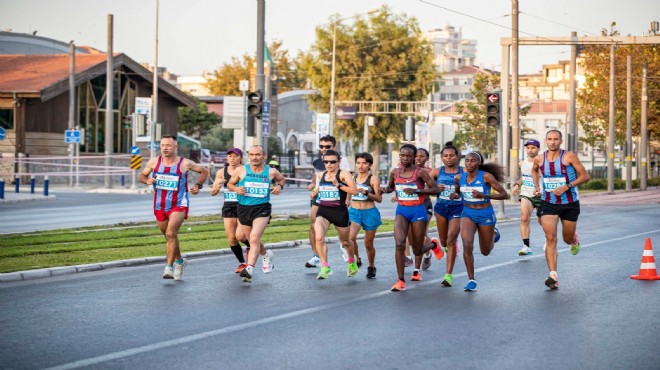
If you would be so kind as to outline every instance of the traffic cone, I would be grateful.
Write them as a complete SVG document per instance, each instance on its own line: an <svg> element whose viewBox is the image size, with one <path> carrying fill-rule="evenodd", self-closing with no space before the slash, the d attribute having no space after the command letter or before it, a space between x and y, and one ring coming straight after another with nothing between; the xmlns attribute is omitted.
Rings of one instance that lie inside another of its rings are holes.
<svg viewBox="0 0 660 370"><path fill-rule="evenodd" d="M630 279L643 280L660 280L660 278L657 274L653 252L650 238L647 238L642 258L639 275L632 275Z"/></svg>

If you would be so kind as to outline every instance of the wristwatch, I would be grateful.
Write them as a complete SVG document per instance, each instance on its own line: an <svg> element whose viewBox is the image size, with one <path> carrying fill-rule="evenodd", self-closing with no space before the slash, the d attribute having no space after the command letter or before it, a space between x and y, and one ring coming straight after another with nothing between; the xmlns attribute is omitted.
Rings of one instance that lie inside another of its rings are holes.
<svg viewBox="0 0 660 370"><path fill-rule="evenodd" d="M203 187L203 184L195 183L195 184L198 188L200 191Z"/></svg>
<svg viewBox="0 0 660 370"><path fill-rule="evenodd" d="M569 181L567 184L567 188L569 189L573 188L573 186Z"/></svg>

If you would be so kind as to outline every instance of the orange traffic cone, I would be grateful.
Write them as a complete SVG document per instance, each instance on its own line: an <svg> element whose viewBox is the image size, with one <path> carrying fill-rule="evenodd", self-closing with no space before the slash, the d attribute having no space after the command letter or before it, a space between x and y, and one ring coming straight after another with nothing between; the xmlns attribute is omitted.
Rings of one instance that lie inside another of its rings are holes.
<svg viewBox="0 0 660 370"><path fill-rule="evenodd" d="M630 279L643 280L660 280L660 276L657 275L656 267L650 238L647 238L642 258L639 275L632 275Z"/></svg>

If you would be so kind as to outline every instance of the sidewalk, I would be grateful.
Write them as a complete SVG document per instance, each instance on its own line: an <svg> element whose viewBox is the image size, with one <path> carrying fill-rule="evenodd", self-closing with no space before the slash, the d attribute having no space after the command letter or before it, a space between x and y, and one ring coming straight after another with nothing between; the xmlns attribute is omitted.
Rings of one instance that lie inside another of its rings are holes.
<svg viewBox="0 0 660 370"><path fill-rule="evenodd" d="M64 185L49 186L48 196L44 195L44 187L35 187L34 193L30 193L30 186L25 185L20 187L20 192L16 193L13 185L8 186L5 183L4 199L0 199L0 204L34 201L52 200L58 197L53 193L87 193L110 194L145 194L149 193L149 189L143 186L141 186L135 189L130 189L130 187L120 188L111 188L111 189L95 187L71 187Z"/></svg>

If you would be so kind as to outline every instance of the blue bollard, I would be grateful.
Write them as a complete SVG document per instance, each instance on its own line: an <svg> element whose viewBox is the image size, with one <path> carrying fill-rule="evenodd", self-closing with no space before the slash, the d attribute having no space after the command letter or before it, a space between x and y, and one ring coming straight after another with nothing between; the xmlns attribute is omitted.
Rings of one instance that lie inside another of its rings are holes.
<svg viewBox="0 0 660 370"><path fill-rule="evenodd" d="M33 194L35 193L35 181L36 183L34 176L31 176L30 185L30 193Z"/></svg>
<svg viewBox="0 0 660 370"><path fill-rule="evenodd" d="M49 181L48 176L45 176L44 187L44 196L48 196L49 195L48 193Z"/></svg>
<svg viewBox="0 0 660 370"><path fill-rule="evenodd" d="M4 199L5 184L4 179L0 179L0 199Z"/></svg>
<svg viewBox="0 0 660 370"><path fill-rule="evenodd" d="M15 186L15 193L19 193L20 189L20 178L17 176L15 176L15 182L14 180Z"/></svg>
<svg viewBox="0 0 660 370"><path fill-rule="evenodd" d="M121 175L121 186L122 188L125 187L125 175Z"/></svg>

